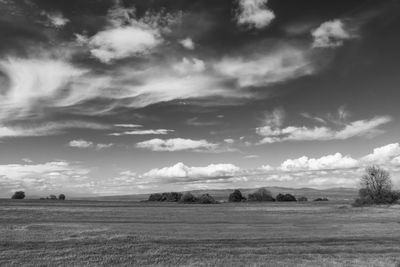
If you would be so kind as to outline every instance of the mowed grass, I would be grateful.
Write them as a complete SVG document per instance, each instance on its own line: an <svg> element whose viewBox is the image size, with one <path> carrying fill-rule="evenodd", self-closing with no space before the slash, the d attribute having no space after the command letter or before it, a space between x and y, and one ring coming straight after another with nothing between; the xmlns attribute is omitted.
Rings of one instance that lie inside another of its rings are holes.
<svg viewBox="0 0 400 267"><path fill-rule="evenodd" d="M189 205L173 203L147 203L112 201L78 201L0 200L0 265L9 266L29 265L34 266L109 266L113 265L132 266L341 266L397 266L400 261L400 208L396 206L386 206L359 208L353 208L349 204L333 202L283 203L225 203L217 205Z"/></svg>

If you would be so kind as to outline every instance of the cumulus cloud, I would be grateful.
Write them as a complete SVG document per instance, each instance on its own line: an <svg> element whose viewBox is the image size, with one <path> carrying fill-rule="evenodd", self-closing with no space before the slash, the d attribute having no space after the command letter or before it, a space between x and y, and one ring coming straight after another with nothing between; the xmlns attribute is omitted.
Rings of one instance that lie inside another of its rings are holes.
<svg viewBox="0 0 400 267"><path fill-rule="evenodd" d="M295 126L279 127L270 123L262 127L257 128L256 131L259 135L264 136L260 143L273 143L287 141L305 141L318 140L322 141L331 140L343 140L355 137L371 137L383 132L383 130L377 128L380 126L389 123L392 119L388 116L378 116L368 120L359 120L347 123L339 129L334 129L327 126L310 127L302 126Z"/></svg>
<svg viewBox="0 0 400 267"><path fill-rule="evenodd" d="M61 12L48 12L42 11L41 14L47 18L49 25L54 27L57 28L61 28L65 26L66 24L70 22L71 21L67 18L65 18Z"/></svg>
<svg viewBox="0 0 400 267"><path fill-rule="evenodd" d="M237 81L240 87L258 86L266 86L274 83L281 82L307 75L314 73L314 68L303 50L292 48L284 48L270 53L257 55L254 59L237 57L227 57L214 65L214 69L221 74Z"/></svg>
<svg viewBox="0 0 400 267"><path fill-rule="evenodd" d="M259 29L263 28L269 25L274 18L275 18L275 14L267 7L268 0L239 0L239 9L236 18L238 25L246 25L249 27Z"/></svg>
<svg viewBox="0 0 400 267"><path fill-rule="evenodd" d="M334 20L325 22L321 24L318 28L314 29L311 33L314 39L312 46L315 47L322 48L335 47L342 46L344 41L355 37L346 29L346 28L344 23L339 19Z"/></svg>
<svg viewBox="0 0 400 267"><path fill-rule="evenodd" d="M157 139L153 139L137 143L136 146L140 148L147 149L154 151L170 151L168 152L177 151L189 150L198 151L203 151L212 150L216 149L219 145L212 143L207 142L209 141L203 139L199 140L196 140L180 138L166 139L167 140Z"/></svg>
<svg viewBox="0 0 400 267"><path fill-rule="evenodd" d="M320 158L309 158L305 156L301 157L297 159L289 159L283 162L280 167L284 171L295 171L314 170L337 169L343 169L357 167L358 165L358 161L352 158L348 155L344 156L340 153L336 153L336 154L324 156Z"/></svg>
<svg viewBox="0 0 400 267"><path fill-rule="evenodd" d="M118 5L109 10L107 18L109 24L107 28L90 37L77 34L78 42L82 44L86 43L90 49L90 53L104 63L109 63L115 60L133 56L143 55L151 52L152 50L163 42L160 29L155 21L148 18L136 19L135 16L135 9L131 8L125 8Z"/></svg>
<svg viewBox="0 0 400 267"><path fill-rule="evenodd" d="M375 148L372 153L368 154L361 159L366 162L379 163L385 163L391 160L395 157L400 155L400 147L399 143L393 143L377 148Z"/></svg>
<svg viewBox="0 0 400 267"><path fill-rule="evenodd" d="M96 144L91 141L87 141L82 139L78 139L76 140L71 140L68 144L69 147L78 148L88 148L103 149L112 147L113 145L112 143L108 143L106 144L100 143Z"/></svg>
<svg viewBox="0 0 400 267"><path fill-rule="evenodd" d="M183 39L178 42L185 48L189 50L193 50L195 49L195 45L192 39L188 37L188 38Z"/></svg>
<svg viewBox="0 0 400 267"><path fill-rule="evenodd" d="M159 178L173 178L186 179L197 178L195 179L204 178L214 178L231 176L240 171L240 168L232 164L211 164L207 166L201 167L190 167L180 162L170 167L166 167L158 169L153 169L143 174L144 177Z"/></svg>

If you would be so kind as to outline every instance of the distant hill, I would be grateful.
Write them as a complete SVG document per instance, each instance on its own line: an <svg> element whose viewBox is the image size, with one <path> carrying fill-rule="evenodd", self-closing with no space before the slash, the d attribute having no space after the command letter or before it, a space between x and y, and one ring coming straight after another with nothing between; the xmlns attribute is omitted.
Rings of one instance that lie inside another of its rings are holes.
<svg viewBox="0 0 400 267"><path fill-rule="evenodd" d="M269 187L263 187L270 191L274 197L280 193L287 193L295 195L296 197L303 196L307 197L310 200L320 197L326 197L331 200L351 200L357 197L357 189L353 188L334 188L324 189L302 188ZM90 197L84 199L97 200L120 201L138 201L147 200L150 194L137 194L133 195L116 195L112 196ZM189 191L195 195L199 195L207 193L211 195L218 200L227 200L230 193L232 193L234 189L207 189L203 190L195 190ZM250 193L254 192L257 189L253 188L249 189L250 188L241 189L239 188L243 195L247 196Z"/></svg>

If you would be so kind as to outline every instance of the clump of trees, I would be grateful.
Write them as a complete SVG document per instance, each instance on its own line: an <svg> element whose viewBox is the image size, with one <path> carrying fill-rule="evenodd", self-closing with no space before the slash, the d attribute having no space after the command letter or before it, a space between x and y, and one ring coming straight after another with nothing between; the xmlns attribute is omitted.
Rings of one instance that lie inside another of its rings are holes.
<svg viewBox="0 0 400 267"><path fill-rule="evenodd" d="M366 168L365 173L361 178L360 183L361 187L359 191L359 197L355 201L354 206L368 205L377 204L390 204L394 203L400 199L400 193L393 190L393 186L391 178L389 172L377 166L373 165Z"/></svg>
<svg viewBox="0 0 400 267"><path fill-rule="evenodd" d="M265 188L261 188L257 190L253 193L250 193L248 196L248 201L275 201L275 198L272 197L271 192L265 189Z"/></svg>
<svg viewBox="0 0 400 267"><path fill-rule="evenodd" d="M288 194L278 194L276 197L276 201L283 202L297 201L297 200L294 195Z"/></svg>
<svg viewBox="0 0 400 267"><path fill-rule="evenodd" d="M11 199L24 199L25 197L25 192L23 191L17 191L12 195Z"/></svg>
<svg viewBox="0 0 400 267"><path fill-rule="evenodd" d="M246 199L242 194L240 190L236 189L237 190L233 190L235 191L229 195L229 197L228 201L231 202L239 202L246 201Z"/></svg>
<svg viewBox="0 0 400 267"><path fill-rule="evenodd" d="M148 201L152 201L169 202L176 202L180 201L181 197L182 197L182 193L178 192L165 192L160 194L161 193L150 194L148 200Z"/></svg>
<svg viewBox="0 0 400 267"><path fill-rule="evenodd" d="M313 200L314 201L328 201L328 198L324 197L322 198L320 197Z"/></svg>
<svg viewBox="0 0 400 267"><path fill-rule="evenodd" d="M183 194L179 192L168 192L164 193L160 193L150 194L148 200L154 202L154 201L163 202L175 202L193 204L216 204L218 203L212 196L208 194L204 194L199 197L197 197L191 193L187 192Z"/></svg>

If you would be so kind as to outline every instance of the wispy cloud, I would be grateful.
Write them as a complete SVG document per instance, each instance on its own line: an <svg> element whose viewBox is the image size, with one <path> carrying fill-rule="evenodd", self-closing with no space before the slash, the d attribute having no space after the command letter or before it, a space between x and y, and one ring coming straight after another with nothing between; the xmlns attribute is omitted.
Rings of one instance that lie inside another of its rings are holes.
<svg viewBox="0 0 400 267"><path fill-rule="evenodd" d="M299 126L289 126L283 127L281 116L277 116L272 113L271 118L267 118L265 122L265 126L259 127L256 129L256 133L264 137L261 141L261 143L273 143L287 141L308 141L317 140L321 141L332 140L343 140L355 137L372 137L384 132L379 127L390 122L393 119L389 116L376 116L371 119L359 120L350 122L346 122L343 118L343 114L339 110L339 115L342 119L339 124L340 125L333 128L326 126L317 126L313 127ZM318 121L322 122L326 124L326 121L318 118Z"/></svg>
<svg viewBox="0 0 400 267"><path fill-rule="evenodd" d="M181 138L174 138L172 139L165 139L167 140L159 139L153 139L137 143L136 146L139 148L148 149L154 151L167 151L171 152L176 151L190 150L195 151L205 151L217 149L218 145L217 144L211 143L204 139L198 140L187 139Z"/></svg>

